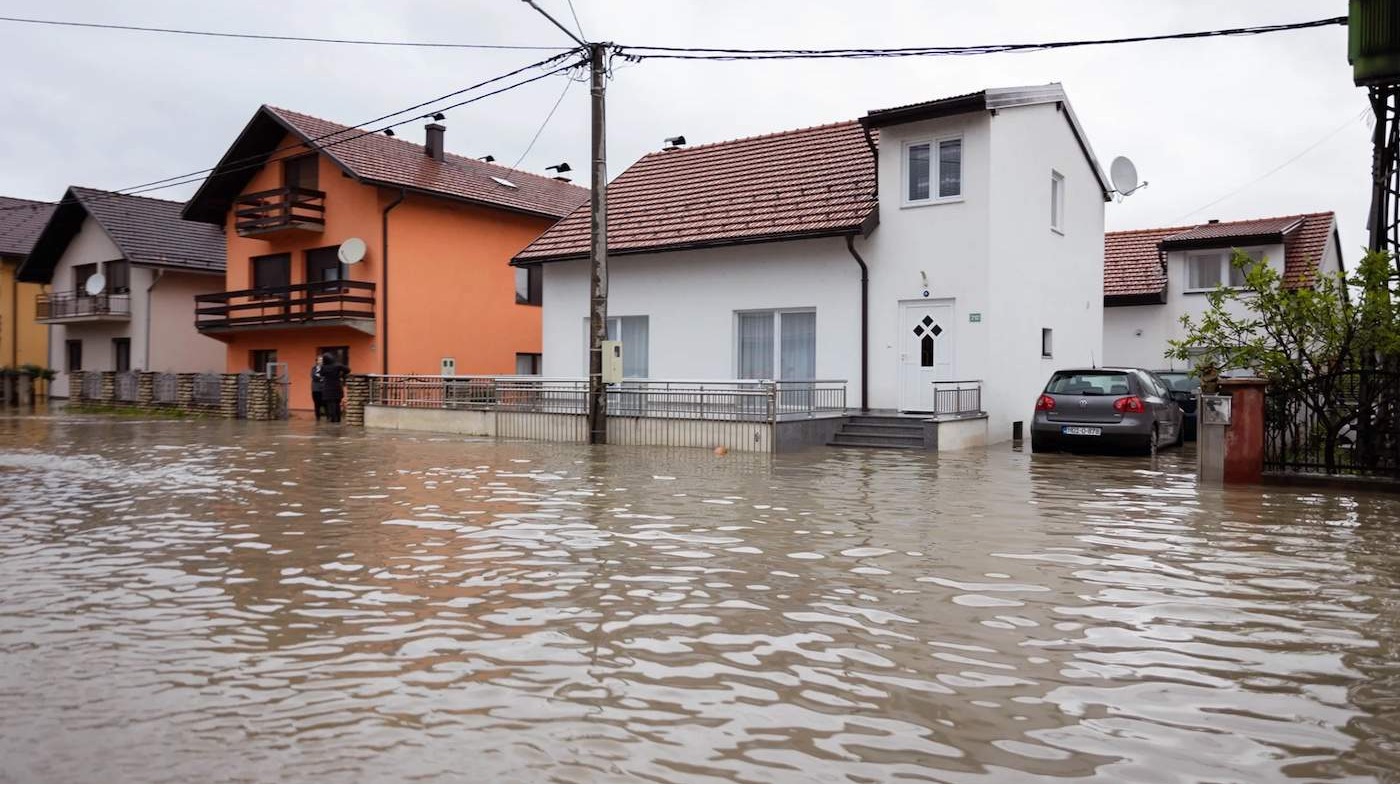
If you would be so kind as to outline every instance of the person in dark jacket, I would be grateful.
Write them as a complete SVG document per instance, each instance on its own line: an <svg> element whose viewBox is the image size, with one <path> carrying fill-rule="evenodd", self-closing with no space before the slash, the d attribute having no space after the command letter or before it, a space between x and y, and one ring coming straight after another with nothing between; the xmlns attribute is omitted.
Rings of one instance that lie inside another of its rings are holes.
<svg viewBox="0 0 1400 787"><path fill-rule="evenodd" d="M323 373L324 365L322 356L318 356L311 371L311 393L314 406L315 419L319 421L325 412L325 404L323 398Z"/></svg>
<svg viewBox="0 0 1400 787"><path fill-rule="evenodd" d="M349 367L338 362L333 355L326 353L322 359L322 397L329 423L339 423L341 419L341 402L344 391L344 380L350 373Z"/></svg>

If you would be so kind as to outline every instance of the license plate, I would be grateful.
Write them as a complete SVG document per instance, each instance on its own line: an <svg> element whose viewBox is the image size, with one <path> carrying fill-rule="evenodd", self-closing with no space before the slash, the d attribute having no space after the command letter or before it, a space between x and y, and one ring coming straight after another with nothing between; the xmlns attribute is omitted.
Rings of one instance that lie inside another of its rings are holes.
<svg viewBox="0 0 1400 787"><path fill-rule="evenodd" d="M1095 436L1099 436L1103 433L1101 427L1066 426L1062 428L1062 433L1066 435Z"/></svg>

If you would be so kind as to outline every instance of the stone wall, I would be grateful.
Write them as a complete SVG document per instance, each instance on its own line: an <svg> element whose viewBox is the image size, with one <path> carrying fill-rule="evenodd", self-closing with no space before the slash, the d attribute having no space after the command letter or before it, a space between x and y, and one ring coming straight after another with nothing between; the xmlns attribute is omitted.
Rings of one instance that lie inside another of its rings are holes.
<svg viewBox="0 0 1400 787"><path fill-rule="evenodd" d="M119 402L115 400L115 372L74 372L68 376L69 401L70 405L117 405L145 410L176 411L214 416L230 419L277 420L284 416L278 404L281 383L260 375L247 375L244 381L246 401L241 409L239 401L240 374L213 375L217 384L217 399L196 397L196 381L207 376L193 373L180 373L175 376L175 402L155 401L156 377L164 373L140 372L137 376L137 395L135 401ZM101 380L96 398L85 395L89 388L83 384L90 374ZM363 414L363 398L359 409Z"/></svg>

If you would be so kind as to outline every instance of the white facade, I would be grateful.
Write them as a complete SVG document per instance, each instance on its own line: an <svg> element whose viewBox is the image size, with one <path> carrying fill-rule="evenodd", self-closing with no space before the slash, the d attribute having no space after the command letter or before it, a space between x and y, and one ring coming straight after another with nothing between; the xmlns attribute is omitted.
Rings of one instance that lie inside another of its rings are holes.
<svg viewBox="0 0 1400 787"><path fill-rule="evenodd" d="M1168 342L1184 340L1186 334L1180 319L1186 314L1197 321L1208 307L1208 289L1189 287L1188 260L1190 256L1215 252L1228 255L1232 249L1228 244L1217 249L1170 250L1166 254L1167 280L1166 303L1130 306L1111 306L1104 309L1104 360L1107 365L1135 366L1152 369L1191 369L1191 362L1168 358ZM1268 265L1282 275L1285 261L1285 246L1280 243L1251 246L1245 249L1252 257L1265 259ZM1342 269L1335 234L1329 234L1324 253L1319 263L1319 270L1324 273L1336 273ZM1242 315L1246 309L1240 304L1226 303L1233 314Z"/></svg>
<svg viewBox="0 0 1400 787"><path fill-rule="evenodd" d="M224 344L200 335L194 326L194 294L222 286L222 272L198 273L130 265L129 270L129 318L85 321L80 318L49 326L49 367L59 372L51 390L62 397L68 394L68 341L82 342L82 371L116 371L116 339L130 343L130 370L185 372L220 372L224 368L225 351ZM97 222L89 215L67 246L54 269L48 289L53 294L73 293L79 288L74 267L96 262L99 272L111 280L107 265L124 261L121 251Z"/></svg>
<svg viewBox="0 0 1400 787"><path fill-rule="evenodd" d="M1060 106L1050 103L1010 107L882 128L879 155L879 226L854 245L869 266L869 408L879 410L930 411L932 381L981 380L990 441L1010 439L1012 422L1030 420L1036 396L1055 367L1087 364L1102 358L1102 266L1104 193ZM847 379L847 406L860 406L860 268L839 237L609 257L609 311L612 316L647 316L649 329L646 369L650 378L732 378L740 376L739 314L760 310L815 311L815 379ZM586 260L544 263L544 375L584 375L589 274ZM908 146L930 143L936 151L941 140L961 140L961 189L957 197L910 202L906 176ZM932 364L925 366L915 329L926 315L937 329ZM1064 186L1059 229L1052 229L1051 184L1057 174ZM1053 330L1053 357L1042 357L1042 328Z"/></svg>

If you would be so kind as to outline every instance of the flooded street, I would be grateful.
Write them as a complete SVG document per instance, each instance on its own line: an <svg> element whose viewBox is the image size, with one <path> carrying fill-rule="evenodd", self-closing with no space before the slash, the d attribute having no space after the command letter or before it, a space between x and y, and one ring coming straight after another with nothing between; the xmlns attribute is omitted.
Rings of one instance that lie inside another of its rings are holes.
<svg viewBox="0 0 1400 787"><path fill-rule="evenodd" d="M1400 778L1400 495L1273 488L1196 490L1190 453L1148 459L1034 456L1004 447L940 455L832 450L770 458L691 451L486 442L290 423L116 421L61 416L0 420L0 779L17 780L845 781L850 780L1392 780Z"/></svg>

